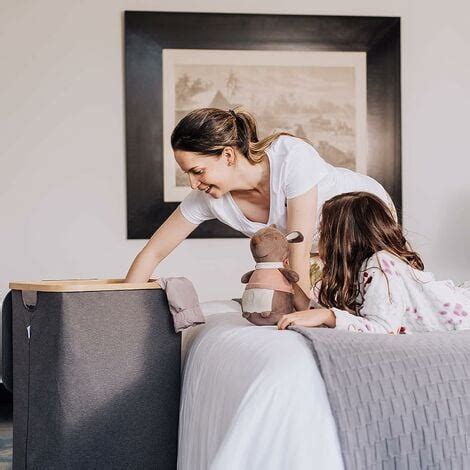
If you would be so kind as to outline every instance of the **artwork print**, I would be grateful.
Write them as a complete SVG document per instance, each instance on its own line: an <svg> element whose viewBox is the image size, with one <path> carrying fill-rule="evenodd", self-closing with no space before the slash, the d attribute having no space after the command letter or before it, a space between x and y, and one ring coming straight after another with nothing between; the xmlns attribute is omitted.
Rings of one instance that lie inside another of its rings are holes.
<svg viewBox="0 0 470 470"><path fill-rule="evenodd" d="M239 107L254 114L258 127L258 137L262 138L278 131L287 131L310 141L324 159L335 166L348 168L375 178L393 198L400 219L402 196L401 136L401 21L400 17L250 14L127 11L124 12L126 196L127 238L132 239L148 239L177 209L190 190L188 177L178 168L171 146L171 134L178 121L192 110L204 107L214 107L227 110ZM187 237L205 239L245 237L241 233L213 218L200 224Z"/></svg>

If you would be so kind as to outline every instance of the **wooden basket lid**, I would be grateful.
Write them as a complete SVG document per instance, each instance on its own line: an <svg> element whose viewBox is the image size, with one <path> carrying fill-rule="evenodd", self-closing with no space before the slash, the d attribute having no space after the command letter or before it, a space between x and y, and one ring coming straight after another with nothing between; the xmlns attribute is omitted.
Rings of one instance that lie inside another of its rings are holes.
<svg viewBox="0 0 470 470"><path fill-rule="evenodd" d="M151 279L147 282L143 283L126 283L124 279L71 279L67 280L53 280L9 282L9 288L13 290L47 292L74 292L97 291L131 290L152 289L160 289L161 287L155 279Z"/></svg>

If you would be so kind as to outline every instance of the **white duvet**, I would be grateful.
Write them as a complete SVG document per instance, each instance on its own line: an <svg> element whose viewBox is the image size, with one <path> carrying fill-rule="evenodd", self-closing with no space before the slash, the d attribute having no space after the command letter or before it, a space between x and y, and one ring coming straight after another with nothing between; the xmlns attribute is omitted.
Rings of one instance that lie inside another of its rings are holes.
<svg viewBox="0 0 470 470"><path fill-rule="evenodd" d="M184 334L183 383L180 416L178 470L185 470L264 470L343 469L338 438L324 384L314 359L311 347L304 337L292 331L279 331L274 327L260 327L252 325L242 318L238 304L232 301L202 303L207 325L194 328Z"/></svg>

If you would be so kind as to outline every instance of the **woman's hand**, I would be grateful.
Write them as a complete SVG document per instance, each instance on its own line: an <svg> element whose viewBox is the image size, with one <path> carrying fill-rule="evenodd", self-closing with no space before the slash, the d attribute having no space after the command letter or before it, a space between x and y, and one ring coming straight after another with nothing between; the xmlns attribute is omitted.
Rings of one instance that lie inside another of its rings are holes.
<svg viewBox="0 0 470 470"><path fill-rule="evenodd" d="M325 325L331 328L334 328L336 324L336 318L332 310L321 308L319 309L311 309L287 314L282 316L277 325L280 330L286 329L289 325L293 325L309 327L318 327L322 325Z"/></svg>
<svg viewBox="0 0 470 470"><path fill-rule="evenodd" d="M170 216L157 230L134 260L127 274L125 281L127 283L140 283L147 282L160 262L173 251L175 247L185 239L197 226L185 219L178 206Z"/></svg>

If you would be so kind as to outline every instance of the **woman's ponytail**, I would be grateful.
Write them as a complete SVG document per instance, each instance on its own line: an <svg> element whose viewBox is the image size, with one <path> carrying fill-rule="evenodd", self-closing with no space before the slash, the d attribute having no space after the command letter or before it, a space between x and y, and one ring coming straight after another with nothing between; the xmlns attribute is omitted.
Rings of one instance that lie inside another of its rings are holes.
<svg viewBox="0 0 470 470"><path fill-rule="evenodd" d="M230 146L235 147L253 164L261 163L266 154L267 148L281 135L293 135L285 132L278 132L265 138L260 141L257 132L256 120L252 114L244 110L232 110L226 111L215 108L203 108L192 111L177 124L171 136L171 143L173 150L181 150L210 155L220 155L224 147Z"/></svg>

